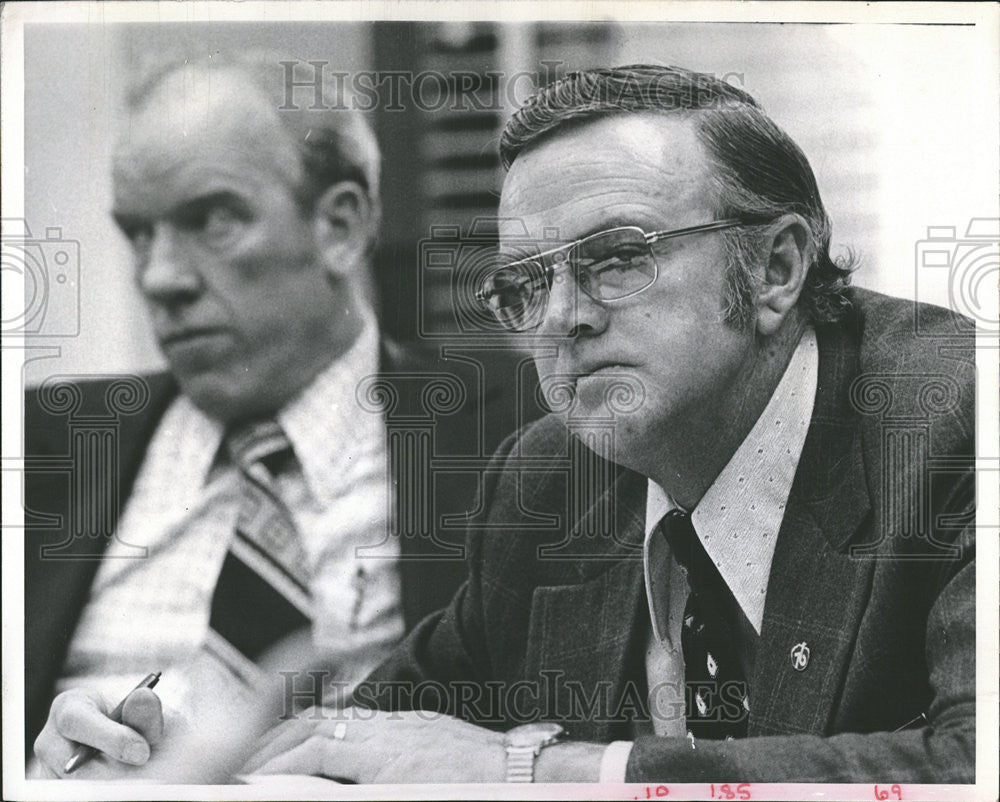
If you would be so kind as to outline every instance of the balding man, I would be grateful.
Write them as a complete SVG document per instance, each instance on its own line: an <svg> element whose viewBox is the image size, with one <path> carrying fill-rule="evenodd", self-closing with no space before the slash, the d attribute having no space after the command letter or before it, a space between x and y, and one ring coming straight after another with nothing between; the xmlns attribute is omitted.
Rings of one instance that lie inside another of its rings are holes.
<svg viewBox="0 0 1000 802"><path fill-rule="evenodd" d="M120 476L102 477L83 464L72 482L108 482L106 497L125 500L112 538L70 538L71 501L63 478L29 471L27 510L63 521L63 529L34 526L26 551L26 664L28 743L49 717L34 746L44 776L61 776L77 743L95 746L101 753L74 776L95 776L146 760L163 724L159 697L147 690L130 696L122 726L105 715L142 675L162 670L161 695L168 717L188 721L213 706L237 709L256 693L277 644L305 631L287 669L324 668L323 680L349 686L377 664L408 627L449 598L460 578L460 552L442 553L425 530L403 539L391 536L387 431L378 406L425 414L427 383L442 375L451 388L465 381L439 430L432 453L481 453L483 404L500 400L479 392L474 368L460 362L440 363L404 352L380 335L368 291L371 253L379 219L379 150L364 119L332 100L323 111L288 107L279 60L214 58L210 67L172 65L139 82L129 96L128 119L114 154L114 219L133 249L136 281L171 373L146 378L132 389L149 403L119 415ZM47 385L27 398L27 460L67 452L67 408L54 400L69 391L80 397L71 414L114 403L112 384ZM406 503L424 493L436 515L469 509L472 491L452 478L401 475L398 516L416 517ZM292 693L308 696L309 675L294 676ZM398 561L411 555L436 556L437 561Z"/></svg>

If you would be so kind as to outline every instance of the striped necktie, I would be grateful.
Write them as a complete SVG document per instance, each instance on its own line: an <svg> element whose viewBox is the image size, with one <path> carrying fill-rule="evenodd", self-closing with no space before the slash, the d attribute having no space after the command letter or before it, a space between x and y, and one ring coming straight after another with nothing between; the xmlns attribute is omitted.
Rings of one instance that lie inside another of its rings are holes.
<svg viewBox="0 0 1000 802"><path fill-rule="evenodd" d="M241 493L234 535L213 595L209 627L230 647L252 663L282 638L309 625L311 620L311 603L307 562L292 516L275 491L275 481L281 470L295 460L289 440L275 420L263 420L244 426L228 435L226 442L230 455L240 474ZM240 662L238 657L230 653L228 663Z"/></svg>
<svg viewBox="0 0 1000 802"><path fill-rule="evenodd" d="M741 613L735 598L697 536L689 514L680 510L672 510L659 523L660 532L669 544L676 561L685 574L690 591L685 608L681 634L681 643L685 663L686 717L689 734L695 738L718 740L746 737L749 708L749 691L740 659L738 617Z"/></svg>

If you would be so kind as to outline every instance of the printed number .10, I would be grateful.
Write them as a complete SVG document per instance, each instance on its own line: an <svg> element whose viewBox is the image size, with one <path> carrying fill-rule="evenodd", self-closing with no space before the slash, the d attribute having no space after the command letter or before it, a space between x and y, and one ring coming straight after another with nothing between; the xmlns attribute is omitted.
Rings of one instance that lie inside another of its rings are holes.
<svg viewBox="0 0 1000 802"><path fill-rule="evenodd" d="M666 785L658 785L653 789L649 786L645 786L645 799L658 798L662 798L668 796L669 790Z"/></svg>
<svg viewBox="0 0 1000 802"><path fill-rule="evenodd" d="M747 800L751 800L750 783L741 783L735 786L735 792L731 784L723 784L719 786L717 791L715 784L711 784L711 795L713 799L717 799L734 800L734 799Z"/></svg>

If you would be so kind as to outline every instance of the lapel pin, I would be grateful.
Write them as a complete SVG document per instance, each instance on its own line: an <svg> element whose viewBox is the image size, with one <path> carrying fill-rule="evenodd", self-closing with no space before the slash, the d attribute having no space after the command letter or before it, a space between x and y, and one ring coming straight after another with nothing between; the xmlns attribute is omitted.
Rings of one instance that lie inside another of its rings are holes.
<svg viewBox="0 0 1000 802"><path fill-rule="evenodd" d="M793 667L796 671L804 671L808 666L810 654L810 650L805 641L793 645L790 655Z"/></svg>

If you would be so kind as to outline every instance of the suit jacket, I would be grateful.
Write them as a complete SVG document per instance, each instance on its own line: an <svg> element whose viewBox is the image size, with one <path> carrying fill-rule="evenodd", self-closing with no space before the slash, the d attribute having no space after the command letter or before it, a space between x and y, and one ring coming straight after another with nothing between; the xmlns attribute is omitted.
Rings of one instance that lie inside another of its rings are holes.
<svg viewBox="0 0 1000 802"><path fill-rule="evenodd" d="M598 742L636 738L627 769L627 781L874 781L973 782L975 748L974 365L970 322L948 312L855 289L851 313L841 323L818 326L818 386L813 415L776 544L750 691L749 738L729 743L655 737L648 722L643 654L649 624L643 582L642 553L647 479L596 458L550 416L503 444L484 488L483 512L470 529L469 574L448 608L424 621L355 693L358 705L435 708L500 730L536 718L561 722L571 739Z"/></svg>
<svg viewBox="0 0 1000 802"><path fill-rule="evenodd" d="M96 573L160 419L179 392L168 373L148 376L56 377L25 395L25 706L27 753L47 717L55 684ZM536 383L530 361L492 350L489 354L451 348L447 357L383 341L380 374L368 378L357 390L358 403L373 413L382 410L386 417L394 511L391 536L399 537L403 612L407 630L431 611L444 607L464 577L464 521L481 483L482 468L504 435L541 413L536 401Z"/></svg>

